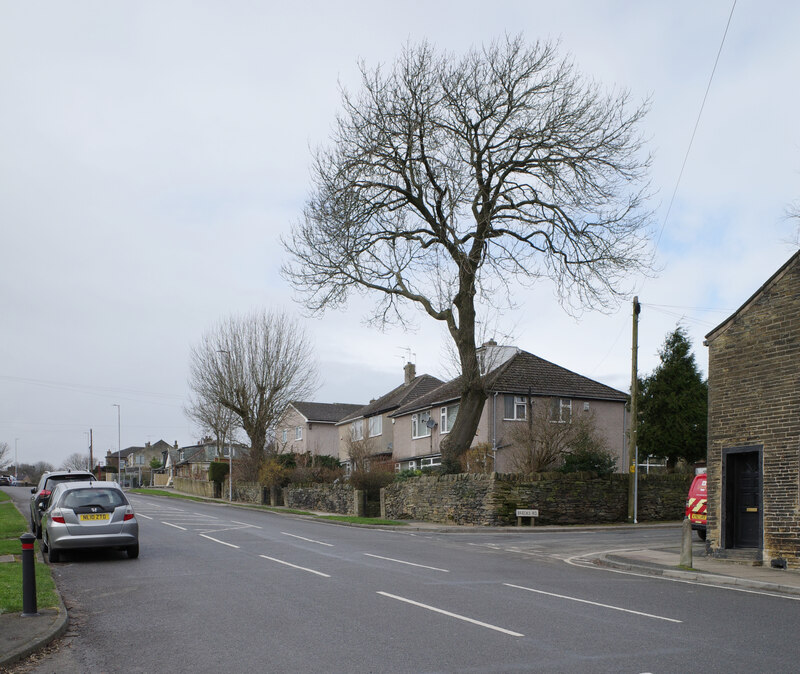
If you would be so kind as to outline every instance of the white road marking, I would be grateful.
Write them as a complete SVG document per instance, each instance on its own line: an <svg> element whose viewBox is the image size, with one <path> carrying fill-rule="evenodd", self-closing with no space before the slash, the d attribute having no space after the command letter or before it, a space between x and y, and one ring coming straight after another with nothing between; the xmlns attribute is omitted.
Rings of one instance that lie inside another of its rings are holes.
<svg viewBox="0 0 800 674"><path fill-rule="evenodd" d="M255 528L261 529L262 527L255 525L250 524L237 521L231 521L237 524L239 524L246 527Z"/></svg>
<svg viewBox="0 0 800 674"><path fill-rule="evenodd" d="M308 538L286 532L281 532L281 534L296 538L302 540L329 547L334 547L334 545L332 544Z"/></svg>
<svg viewBox="0 0 800 674"><path fill-rule="evenodd" d="M143 517L151 520L155 518L143 514L143 513L137 511L136 514L137 517Z"/></svg>
<svg viewBox="0 0 800 674"><path fill-rule="evenodd" d="M615 606L596 602L578 598L544 591L508 583L504 583L506 586L527 591L563 599L628 613L650 618L662 620L674 623L682 623L683 621L656 615L633 610Z"/></svg>
<svg viewBox="0 0 800 674"><path fill-rule="evenodd" d="M239 549L239 546L225 542L201 533L199 535L210 540L226 546L234 548Z"/></svg>
<svg viewBox="0 0 800 674"><path fill-rule="evenodd" d="M723 585L705 581L676 578L650 574L598 566L586 560L587 552L562 560L571 565L583 568L649 579L707 587L715 589L745 593L796 601L800 601L800 597L727 585ZM587 553L593 555L606 553Z"/></svg>
<svg viewBox="0 0 800 674"><path fill-rule="evenodd" d="M186 531L187 529L178 525L169 522L164 521L161 523L181 530Z"/></svg>
<svg viewBox="0 0 800 674"><path fill-rule="evenodd" d="M288 562L264 555L260 555L262 558L284 565L300 570L304 571L324 577L330 578L330 575L311 569L293 564Z"/></svg>
<svg viewBox="0 0 800 674"><path fill-rule="evenodd" d="M520 637L525 636L520 633L511 631L497 626L482 622L474 619L421 603L406 598L380 591L376 592L380 595L400 601L444 615L451 617L473 624L492 630L497 631L511 636Z"/></svg>
<svg viewBox="0 0 800 674"><path fill-rule="evenodd" d="M449 570L415 563L368 553L362 553L367 556L406 565L438 571L445 572L449 572Z"/></svg>

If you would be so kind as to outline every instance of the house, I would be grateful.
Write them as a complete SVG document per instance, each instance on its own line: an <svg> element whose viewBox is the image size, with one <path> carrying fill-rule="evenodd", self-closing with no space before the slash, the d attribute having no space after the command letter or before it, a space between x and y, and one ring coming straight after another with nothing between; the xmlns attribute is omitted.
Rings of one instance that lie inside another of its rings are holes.
<svg viewBox="0 0 800 674"><path fill-rule="evenodd" d="M443 382L437 378L426 374L417 376L415 364L409 362L404 367L404 380L402 384L384 395L344 417L337 424L339 435L338 454L341 463L349 469L353 466L354 452L363 454L363 458L370 460L382 458L390 460L394 449L394 421L390 415L401 407L441 386Z"/></svg>
<svg viewBox="0 0 800 674"><path fill-rule="evenodd" d="M309 453L316 456L325 455L337 457L339 453L339 433L336 425L342 418L351 414L363 406L357 404L303 402L295 401L288 405L276 426L275 441L279 453Z"/></svg>
<svg viewBox="0 0 800 674"><path fill-rule="evenodd" d="M208 438L198 444L170 450L165 458L165 467L171 470L171 477L181 477L199 480L208 480L208 472L211 461L223 461L227 463L230 459L228 452L231 446L226 443L225 448L221 450L216 440ZM249 447L233 442L233 464L244 454L249 452Z"/></svg>
<svg viewBox="0 0 800 674"><path fill-rule="evenodd" d="M707 458L707 549L714 556L769 564L781 568L800 568L800 263L800 250L779 269L735 312L705 337L709 355L708 453Z"/></svg>
<svg viewBox="0 0 800 674"><path fill-rule="evenodd" d="M483 409L472 446L483 445L491 448L492 470L499 472L513 472L515 463L513 431L541 412L553 423L567 423L579 415L592 415L597 430L616 460L616 470L622 470L626 460L626 410L627 394L559 366L515 347L501 346L490 340L479 349L479 361L484 375L488 397ZM461 378L456 378L403 405L390 415L394 428L393 459L398 470L435 466L441 463L440 441L450 431L458 413L461 385Z"/></svg>

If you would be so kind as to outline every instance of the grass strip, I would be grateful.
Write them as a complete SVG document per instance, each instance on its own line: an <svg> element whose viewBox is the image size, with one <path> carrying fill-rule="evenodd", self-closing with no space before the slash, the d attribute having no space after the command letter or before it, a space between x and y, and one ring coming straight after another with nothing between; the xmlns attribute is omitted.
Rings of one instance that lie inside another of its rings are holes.
<svg viewBox="0 0 800 674"><path fill-rule="evenodd" d="M28 524L26 520L8 499L0 499L0 555L15 554L15 562L0 562L0 613L22 612L22 569L20 536L28 530ZM58 596L49 566L36 560L35 568L38 608L58 607Z"/></svg>
<svg viewBox="0 0 800 674"><path fill-rule="evenodd" d="M409 526L406 522L385 519L350 516L334 515L318 515L319 519L339 521L344 522L358 524L378 525L383 526Z"/></svg>

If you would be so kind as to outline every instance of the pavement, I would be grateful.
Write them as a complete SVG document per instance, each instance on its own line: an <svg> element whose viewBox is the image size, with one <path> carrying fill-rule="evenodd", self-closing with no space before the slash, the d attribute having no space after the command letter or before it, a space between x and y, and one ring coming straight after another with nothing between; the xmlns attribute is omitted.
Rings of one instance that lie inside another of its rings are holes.
<svg viewBox="0 0 800 674"><path fill-rule="evenodd" d="M635 573L660 576L674 580L721 586L728 586L777 594L800 596L800 571L779 569L694 555L691 568L680 568L680 547L676 545L652 549L631 549L580 556L580 563ZM38 616L22 617L20 613L0 614L0 670L46 646L65 632L68 624L68 613L61 601L58 610L42 610ZM479 527L440 526L421 522L409 522L408 530L450 533L488 533L496 530ZM552 527L540 526L528 531L540 533L544 531L594 529L598 527ZM518 527L503 527L499 529L518 534L525 530ZM636 527L657 527L665 525L640 524Z"/></svg>

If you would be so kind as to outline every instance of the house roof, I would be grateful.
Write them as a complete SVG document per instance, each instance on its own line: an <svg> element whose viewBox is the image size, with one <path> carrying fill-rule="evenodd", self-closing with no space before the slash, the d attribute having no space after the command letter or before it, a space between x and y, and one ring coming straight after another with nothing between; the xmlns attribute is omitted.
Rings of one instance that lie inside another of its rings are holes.
<svg viewBox="0 0 800 674"><path fill-rule="evenodd" d="M505 393L519 395L552 396L625 402L629 396L625 393L562 367L525 351L520 351L487 375L486 380L487 392L494 393ZM434 406L457 401L461 395L461 377L457 377L440 386L432 391L400 407L391 416L395 417Z"/></svg>
<svg viewBox="0 0 800 674"><path fill-rule="evenodd" d="M391 411L408 404L420 397L424 396L441 386L443 382L437 378L427 374L423 374L414 378L410 383L401 385L384 395L341 419L339 423L345 423L356 419L374 416Z"/></svg>
<svg viewBox="0 0 800 674"><path fill-rule="evenodd" d="M362 404L325 403L294 401L290 403L308 422L327 423L336 423L344 417L362 408Z"/></svg>
<svg viewBox="0 0 800 674"><path fill-rule="evenodd" d="M746 311L766 292L781 279L786 275L793 266L800 263L800 249L783 265L752 295L731 315L706 335L705 342L706 347L712 341L721 335L734 321L739 315Z"/></svg>

